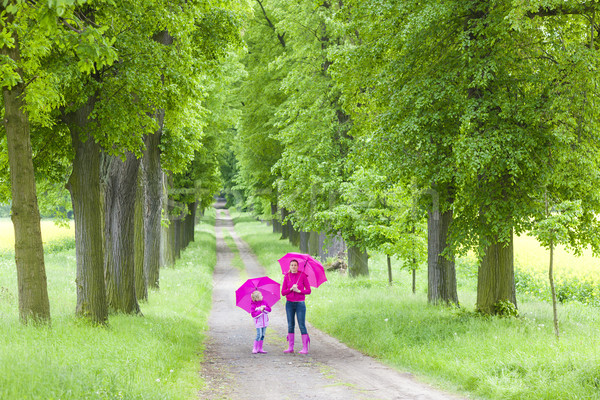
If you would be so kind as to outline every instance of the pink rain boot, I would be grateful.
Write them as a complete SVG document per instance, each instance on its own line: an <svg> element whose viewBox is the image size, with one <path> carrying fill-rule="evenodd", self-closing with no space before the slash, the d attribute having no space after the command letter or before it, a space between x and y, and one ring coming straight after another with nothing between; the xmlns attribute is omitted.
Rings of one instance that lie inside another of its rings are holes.
<svg viewBox="0 0 600 400"><path fill-rule="evenodd" d="M287 338L289 346L287 350L284 350L284 353L293 353L294 351L294 333L288 333Z"/></svg>
<svg viewBox="0 0 600 400"><path fill-rule="evenodd" d="M266 354L267 352L263 350L263 340L259 341L258 342L258 353Z"/></svg>
<svg viewBox="0 0 600 400"><path fill-rule="evenodd" d="M309 350L310 340L309 335L307 334L303 334L302 337L302 343L303 347L301 351L298 353L303 354L307 354Z"/></svg>
<svg viewBox="0 0 600 400"><path fill-rule="evenodd" d="M254 346L252 352L254 354L258 353L259 352L258 348L259 350L259 341L254 340L256 341L254 341Z"/></svg>

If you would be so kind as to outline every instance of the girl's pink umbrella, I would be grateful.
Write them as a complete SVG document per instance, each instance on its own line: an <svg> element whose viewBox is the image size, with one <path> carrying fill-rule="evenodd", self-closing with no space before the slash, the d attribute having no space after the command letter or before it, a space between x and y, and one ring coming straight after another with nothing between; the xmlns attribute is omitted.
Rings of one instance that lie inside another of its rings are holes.
<svg viewBox="0 0 600 400"><path fill-rule="evenodd" d="M298 253L291 253L287 253L287 254L278 260L281 266L282 272L284 275L290 270L289 265L292 260L297 260L299 265L298 271L304 272L307 275L310 286L317 288L318 287L327 280L324 268L321 263L317 261L308 254Z"/></svg>
<svg viewBox="0 0 600 400"><path fill-rule="evenodd" d="M251 311L251 294L257 290L262 294L264 302L271 307L279 301L280 297L280 284L267 276L249 279L236 290L236 306L237 306L250 313Z"/></svg>

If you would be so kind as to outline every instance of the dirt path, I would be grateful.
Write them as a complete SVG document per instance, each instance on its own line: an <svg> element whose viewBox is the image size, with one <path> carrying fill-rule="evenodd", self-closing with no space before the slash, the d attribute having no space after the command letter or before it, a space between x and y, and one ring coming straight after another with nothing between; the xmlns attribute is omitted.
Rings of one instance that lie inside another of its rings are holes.
<svg viewBox="0 0 600 400"><path fill-rule="evenodd" d="M438 391L413 379L410 374L400 373L346 346L335 339L306 324L311 338L311 346L309 355L284 354L287 326L283 299L273 308L270 325L265 336L264 347L268 354L251 354L255 331L252 319L246 312L235 306L235 290L247 278L265 275L265 271L247 245L238 238L233 229L233 224L227 210L217 210L216 230L217 244L217 264L214 272L213 307L209 320L210 326L205 357L201 373L207 385L199 394L200 399L262 400L309 399L343 400L360 399L425 399L429 400L456 399L460 397ZM227 230L234 239L246 269L245 277L231 264L234 255L223 240L223 230ZM297 333L296 350L302 347Z"/></svg>

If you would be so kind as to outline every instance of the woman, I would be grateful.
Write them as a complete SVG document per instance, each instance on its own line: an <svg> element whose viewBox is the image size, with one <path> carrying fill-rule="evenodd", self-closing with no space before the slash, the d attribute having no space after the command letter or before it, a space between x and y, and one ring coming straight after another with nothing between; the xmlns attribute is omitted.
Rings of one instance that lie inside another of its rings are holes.
<svg viewBox="0 0 600 400"><path fill-rule="evenodd" d="M306 309L305 300L305 295L310 294L311 292L307 276L304 272L298 272L298 260L291 260L289 270L285 275L282 287L282 296L286 296L286 310L288 325L288 333L287 338L289 346L283 353L294 353L295 320L294 316L297 317L299 328L302 335L302 343L303 347L299 354L308 354L310 339L306 329L305 322Z"/></svg>

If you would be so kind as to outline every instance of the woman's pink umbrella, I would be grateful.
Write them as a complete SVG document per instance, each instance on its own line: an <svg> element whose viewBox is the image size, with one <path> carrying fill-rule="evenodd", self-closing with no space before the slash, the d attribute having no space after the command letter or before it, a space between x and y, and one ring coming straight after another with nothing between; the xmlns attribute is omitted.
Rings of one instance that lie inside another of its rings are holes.
<svg viewBox="0 0 600 400"><path fill-rule="evenodd" d="M236 290L236 306L237 306L250 313L251 311L251 303L252 301L251 296L254 291L258 291L262 294L264 302L271 307L279 301L280 297L280 284L267 276L249 279Z"/></svg>
<svg viewBox="0 0 600 400"><path fill-rule="evenodd" d="M290 252L278 260L281 266L282 273L285 274L289 271L289 267L290 261L294 260L294 259L298 261L299 266L298 270L305 273L307 275L310 286L317 288L318 287L327 280L323 265L307 254Z"/></svg>

